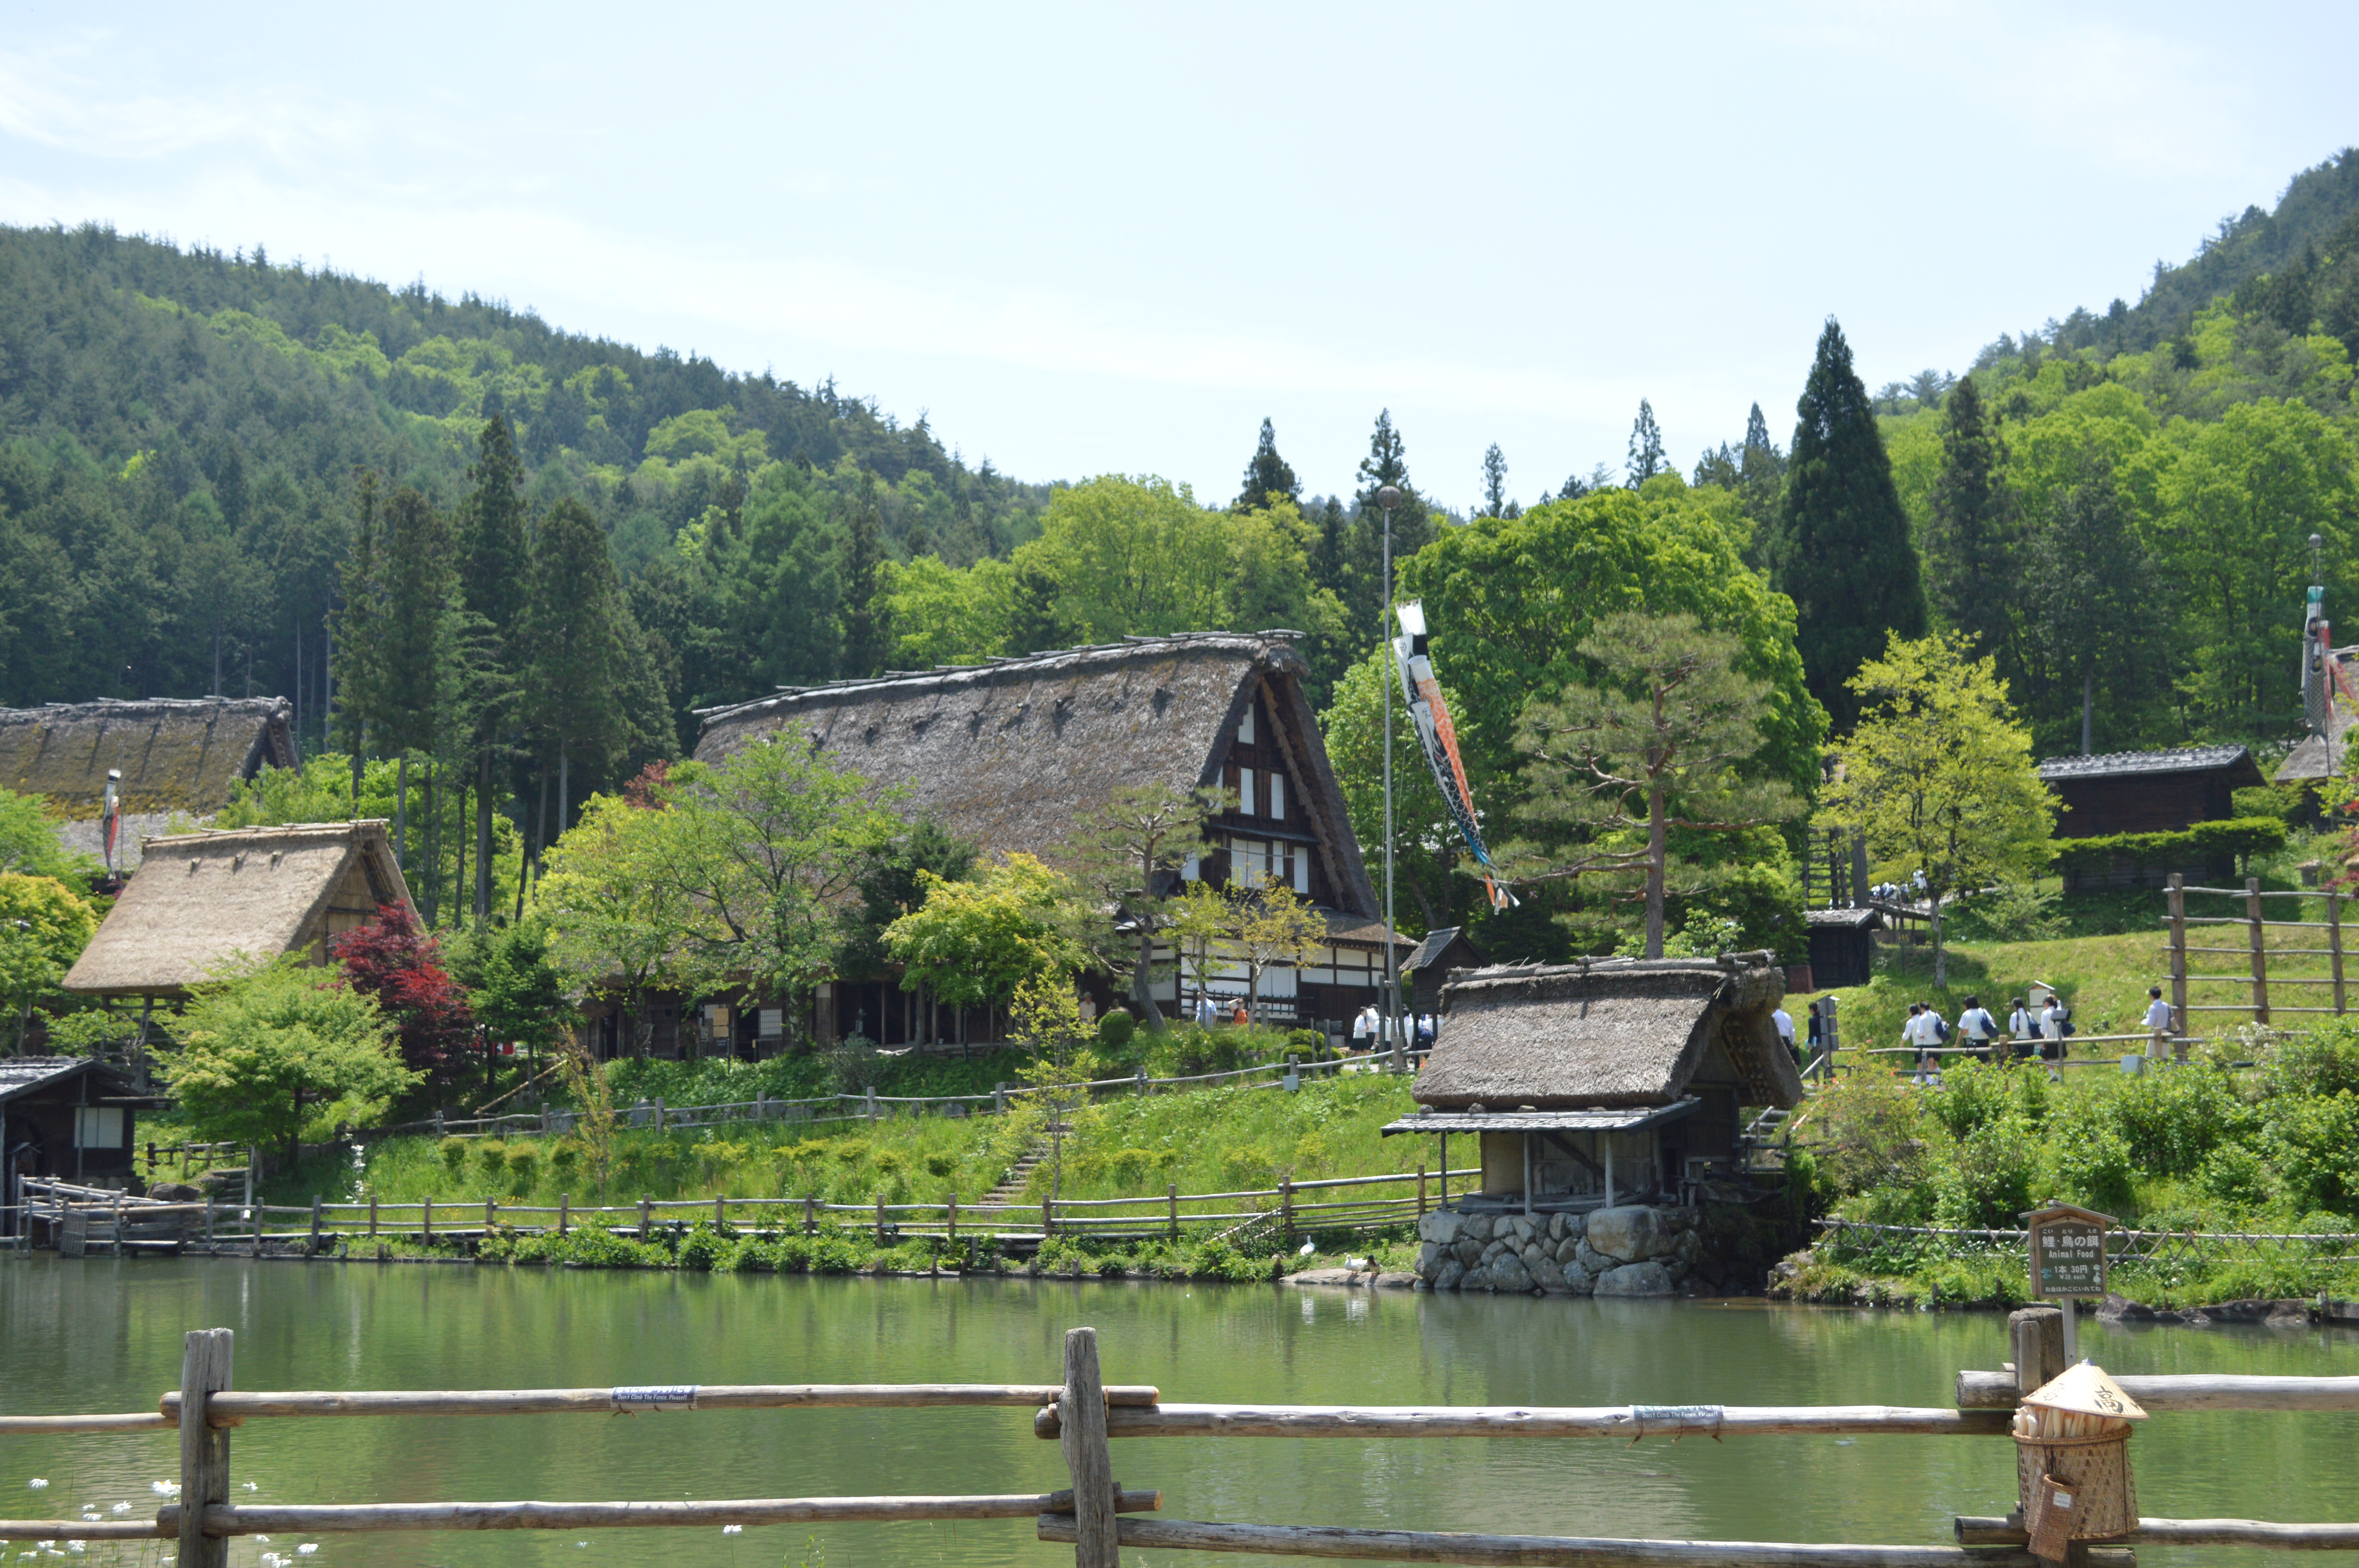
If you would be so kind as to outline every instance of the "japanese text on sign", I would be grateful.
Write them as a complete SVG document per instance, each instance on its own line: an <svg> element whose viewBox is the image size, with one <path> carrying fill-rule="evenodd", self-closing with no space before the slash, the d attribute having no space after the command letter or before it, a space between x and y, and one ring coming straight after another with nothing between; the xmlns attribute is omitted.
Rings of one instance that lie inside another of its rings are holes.
<svg viewBox="0 0 2359 1568"><path fill-rule="evenodd" d="M2097 1226L2067 1221L2055 1221L2035 1227L2030 1238L2034 1295L2046 1298L2101 1297L2107 1292L2104 1229Z"/></svg>

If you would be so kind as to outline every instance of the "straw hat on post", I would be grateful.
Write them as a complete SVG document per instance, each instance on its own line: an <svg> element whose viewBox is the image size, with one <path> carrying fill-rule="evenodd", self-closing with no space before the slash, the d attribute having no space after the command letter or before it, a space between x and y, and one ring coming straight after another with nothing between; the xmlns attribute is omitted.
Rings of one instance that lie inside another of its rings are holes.
<svg viewBox="0 0 2359 1568"><path fill-rule="evenodd" d="M2047 1561L2064 1562L2071 1541L2116 1539L2136 1528L2138 1521L2134 1485L2125 1453L2132 1422L2147 1419L2147 1412L2099 1366L2084 1359L2024 1398L2012 1423L2018 1450L2019 1497L2034 1554Z"/></svg>

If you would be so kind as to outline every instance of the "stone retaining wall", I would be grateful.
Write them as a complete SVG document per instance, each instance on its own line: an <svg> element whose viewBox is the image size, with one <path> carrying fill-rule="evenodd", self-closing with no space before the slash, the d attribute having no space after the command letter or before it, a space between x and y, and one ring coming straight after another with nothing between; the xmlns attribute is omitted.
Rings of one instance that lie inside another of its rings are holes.
<svg viewBox="0 0 2359 1568"><path fill-rule="evenodd" d="M1429 1213L1419 1220L1419 1278L1431 1289L1610 1296L1664 1296L1675 1293L1705 1261L1698 1209L1621 1205L1583 1216L1467 1213L1450 1208Z"/></svg>

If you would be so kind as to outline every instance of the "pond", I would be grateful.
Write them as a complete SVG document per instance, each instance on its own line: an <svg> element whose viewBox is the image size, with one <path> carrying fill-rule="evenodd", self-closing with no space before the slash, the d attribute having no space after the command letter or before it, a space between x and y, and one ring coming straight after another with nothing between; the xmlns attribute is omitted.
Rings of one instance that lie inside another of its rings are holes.
<svg viewBox="0 0 2359 1568"><path fill-rule="evenodd" d="M1994 1314L1917 1314L1732 1303L1566 1300L1146 1283L842 1279L220 1260L71 1260L44 1254L0 1262L0 1413L146 1409L178 1380L182 1332L201 1325L236 1330L235 1385L250 1389L538 1387L674 1383L1059 1380L1063 1329L1095 1325L1107 1381L1156 1384L1178 1402L1949 1404L1959 1368L1995 1368L2006 1356L2005 1318ZM1118 1441L1114 1471L1126 1486L1161 1487L1169 1518L1634 1537L1948 1543L1953 1514L2006 1512L2014 1493L2012 1446L1999 1438L1862 1436L1705 1441L1210 1439ZM234 1494L245 1502L660 1498L1049 1490L1065 1483L1056 1444L1034 1438L1025 1411L775 1411L260 1422L234 1437ZM280 1553L295 1565L657 1563L687 1564L1071 1563L1071 1549L1037 1542L1028 1519L929 1525L354 1536L234 1541L233 1563ZM2359 1416L2187 1413L2149 1421L2132 1445L2141 1506L2155 1516L2359 1520ZM151 1482L177 1475L176 1437L160 1433L73 1438L0 1437L0 1516L59 1517L156 1506ZM2090 1324L2082 1349L2115 1372L2359 1373L2359 1333L2104 1328ZM2140 1549L2145 1563L2260 1562L2263 1553ZM168 1545L91 1545L82 1562L162 1563Z"/></svg>

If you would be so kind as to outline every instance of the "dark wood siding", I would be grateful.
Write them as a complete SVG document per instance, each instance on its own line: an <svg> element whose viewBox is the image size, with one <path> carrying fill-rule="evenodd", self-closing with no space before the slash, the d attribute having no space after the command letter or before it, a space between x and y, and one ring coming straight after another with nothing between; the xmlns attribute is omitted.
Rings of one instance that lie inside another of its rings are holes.
<svg viewBox="0 0 2359 1568"><path fill-rule="evenodd" d="M2116 834L2178 831L2202 821L2221 820L2233 816L2232 782L2227 769L2059 780L2049 785L2062 805L2056 830L2059 838L2092 838Z"/></svg>

